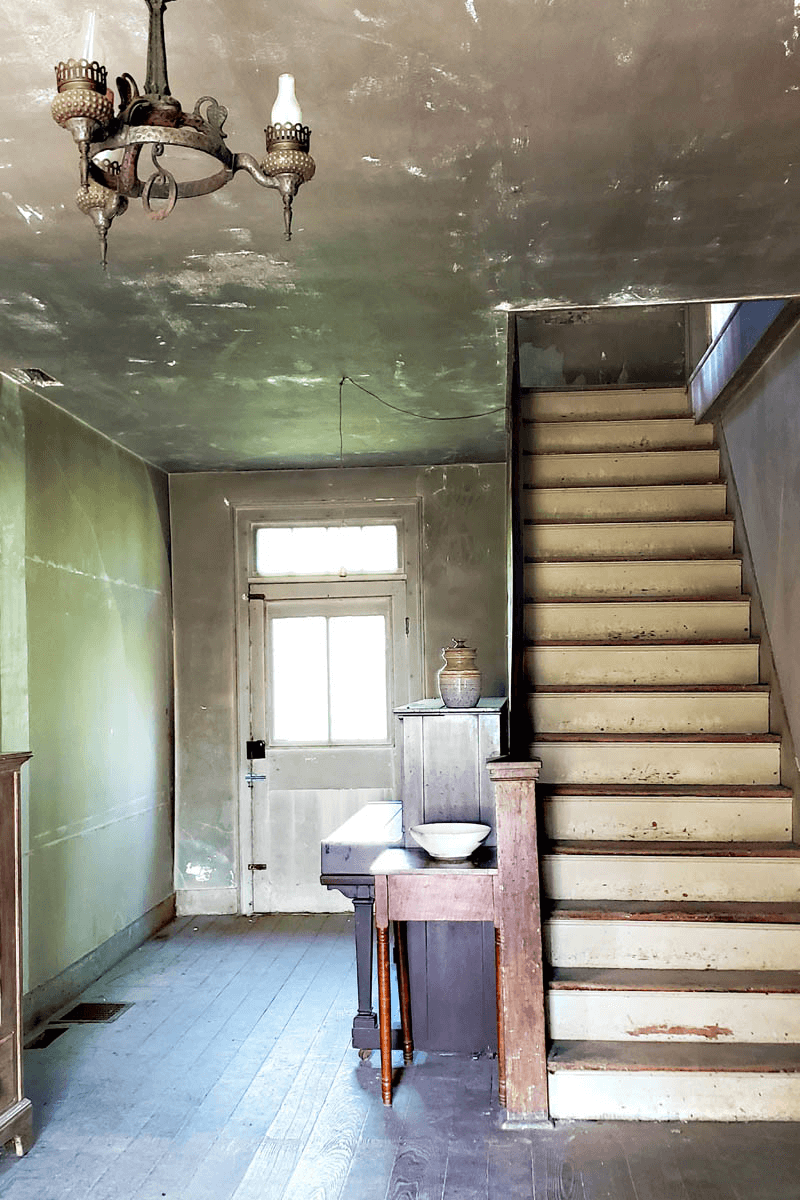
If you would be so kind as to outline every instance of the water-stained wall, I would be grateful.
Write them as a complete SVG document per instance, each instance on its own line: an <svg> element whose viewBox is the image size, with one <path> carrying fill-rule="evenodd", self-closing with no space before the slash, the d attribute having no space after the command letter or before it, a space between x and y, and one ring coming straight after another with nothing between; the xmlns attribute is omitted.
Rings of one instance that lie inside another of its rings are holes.
<svg viewBox="0 0 800 1200"><path fill-rule="evenodd" d="M237 717L236 672L236 571L234 537L236 507L314 503L335 500L359 501L419 499L421 506L421 582L426 696L435 695L441 648L455 634L478 646L485 695L506 693L505 465L491 464L404 468L181 474L170 476L176 645L177 822L176 843L176 885L179 903L192 912L237 911L239 899L237 819L241 755Z"/></svg>
<svg viewBox="0 0 800 1200"><path fill-rule="evenodd" d="M800 327L795 327L738 396L722 410L720 421L740 503L756 580L795 750L800 746L800 576L797 565L800 555Z"/></svg>
<svg viewBox="0 0 800 1200"><path fill-rule="evenodd" d="M133 924L171 895L172 638L166 476L28 391L2 379L0 505L3 545L0 591L6 613L0 627L0 733L3 750L31 749L34 756L26 770L26 915L27 990L37 988Z"/></svg>

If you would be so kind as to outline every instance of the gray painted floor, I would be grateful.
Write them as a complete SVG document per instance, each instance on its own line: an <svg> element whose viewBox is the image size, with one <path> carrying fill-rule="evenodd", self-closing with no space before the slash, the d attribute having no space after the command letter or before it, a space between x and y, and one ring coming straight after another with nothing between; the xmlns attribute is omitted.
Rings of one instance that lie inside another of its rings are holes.
<svg viewBox="0 0 800 1200"><path fill-rule="evenodd" d="M26 1054L26 1090L35 1105L37 1141L26 1159L0 1155L0 1195L6 1200L484 1200L513 1197L563 1200L800 1200L800 1125L565 1123L550 1131L512 1135L497 1128L494 1060L420 1055L398 1083L394 1108L387 1112L380 1103L376 1061L363 1065L348 1045L355 989L350 917L199 918L177 921L99 981L83 998L131 1001L133 1006L107 1026L72 1026L48 1048Z"/></svg>

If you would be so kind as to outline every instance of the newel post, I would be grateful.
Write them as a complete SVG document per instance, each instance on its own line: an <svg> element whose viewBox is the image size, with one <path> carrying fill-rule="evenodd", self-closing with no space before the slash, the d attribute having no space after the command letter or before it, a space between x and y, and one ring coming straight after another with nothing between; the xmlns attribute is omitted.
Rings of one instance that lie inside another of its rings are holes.
<svg viewBox="0 0 800 1200"><path fill-rule="evenodd" d="M508 1125L535 1124L549 1121L547 1080L542 931L535 790L541 764L537 761L489 760L487 767L495 792L498 871L495 920L501 942L502 977L500 981L506 1072L506 1102Z"/></svg>

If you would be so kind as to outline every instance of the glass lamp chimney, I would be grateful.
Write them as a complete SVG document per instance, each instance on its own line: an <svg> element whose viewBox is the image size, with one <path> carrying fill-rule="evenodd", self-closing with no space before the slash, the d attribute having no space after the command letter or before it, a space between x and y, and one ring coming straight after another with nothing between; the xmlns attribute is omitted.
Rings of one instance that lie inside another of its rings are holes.
<svg viewBox="0 0 800 1200"><path fill-rule="evenodd" d="M95 43L96 15L95 11L90 11L85 15L83 30L83 58L89 62L93 61L95 54Z"/></svg>
<svg viewBox="0 0 800 1200"><path fill-rule="evenodd" d="M302 113L295 94L295 80L293 75L286 73L279 76L277 97L271 111L271 121L272 125L285 124L302 124Z"/></svg>

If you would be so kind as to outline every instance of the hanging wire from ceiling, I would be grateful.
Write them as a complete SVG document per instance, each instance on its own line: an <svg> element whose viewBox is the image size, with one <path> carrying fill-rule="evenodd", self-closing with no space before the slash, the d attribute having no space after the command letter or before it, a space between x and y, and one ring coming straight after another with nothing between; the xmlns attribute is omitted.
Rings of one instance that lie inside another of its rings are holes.
<svg viewBox="0 0 800 1200"><path fill-rule="evenodd" d="M343 467L343 385L348 382L377 401L386 408L410 417L430 421L458 421L484 417L505 411L506 405L497 406L480 412L448 416L438 416L405 409L390 403L346 374L339 380L339 464Z"/></svg>

